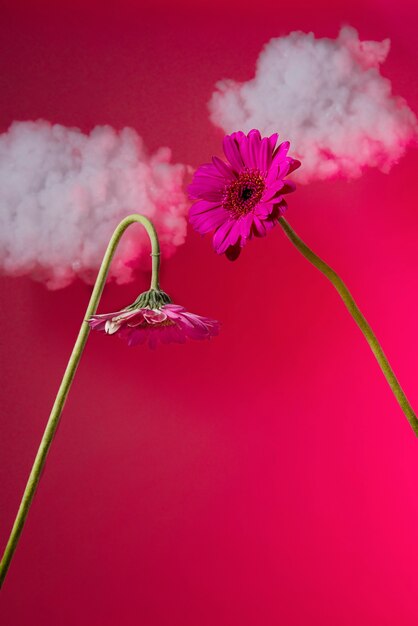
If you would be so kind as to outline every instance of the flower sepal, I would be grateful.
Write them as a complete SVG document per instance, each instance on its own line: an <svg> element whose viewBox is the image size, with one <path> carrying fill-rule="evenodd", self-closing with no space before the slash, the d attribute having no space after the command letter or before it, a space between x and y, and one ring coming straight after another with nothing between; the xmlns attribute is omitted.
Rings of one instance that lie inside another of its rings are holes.
<svg viewBox="0 0 418 626"><path fill-rule="evenodd" d="M168 294L163 291L159 289L151 289L147 291L142 293L138 297L126 310L130 310L140 308L159 309L166 304L170 304L172 302Z"/></svg>

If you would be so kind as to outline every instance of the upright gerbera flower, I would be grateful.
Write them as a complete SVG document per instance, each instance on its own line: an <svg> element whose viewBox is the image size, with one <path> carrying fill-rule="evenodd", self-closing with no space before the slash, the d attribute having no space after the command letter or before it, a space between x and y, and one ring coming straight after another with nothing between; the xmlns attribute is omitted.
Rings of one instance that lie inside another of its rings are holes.
<svg viewBox="0 0 418 626"><path fill-rule="evenodd" d="M262 139L259 130L252 129L247 136L241 131L224 136L223 149L229 164L214 156L211 163L201 165L194 174L192 182L188 188L190 198L196 201L190 209L190 222L196 231L202 234L214 231L213 244L215 251L219 254L225 253L231 261L237 258L243 246L254 236L263 236L274 226L287 207L284 195L295 190L295 185L284 177L300 166L300 162L286 155L290 145L287 141L277 145L278 133Z"/></svg>

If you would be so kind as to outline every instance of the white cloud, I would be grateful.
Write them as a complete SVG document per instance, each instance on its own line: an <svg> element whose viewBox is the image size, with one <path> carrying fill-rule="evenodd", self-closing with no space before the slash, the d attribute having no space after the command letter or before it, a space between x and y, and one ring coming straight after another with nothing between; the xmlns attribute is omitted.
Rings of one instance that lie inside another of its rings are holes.
<svg viewBox="0 0 418 626"><path fill-rule="evenodd" d="M77 276L89 282L93 281L112 232L122 218L133 212L143 213L154 222L160 238L163 254L169 255L185 241L188 204L183 188L186 165L170 163L171 153L168 148L162 148L150 156L147 152L142 139L133 129L125 128L119 132L108 126L98 126L87 135L78 130L40 120L35 122L14 122L6 133L0 134L0 271L12 275L29 275L44 282L52 289L66 286ZM139 258L143 257L145 269L150 269L149 244L146 233L140 226L132 226L126 231L112 265L109 276L121 283L131 280L134 266Z"/></svg>
<svg viewBox="0 0 418 626"><path fill-rule="evenodd" d="M292 177L302 182L338 176L359 177L366 166L375 166L386 172L401 158L408 144L417 139L418 127L416 118L403 99L392 95L391 82L380 74L379 67L389 52L390 42L360 41L356 29L343 27L337 39L316 39L313 33L293 32L286 36L273 39L265 45L258 58L254 79L241 83L228 79L218 82L209 104L212 121L228 133L238 130L248 131L252 128L258 128L264 136L279 131L281 139L291 141L291 155L302 160L302 166Z"/></svg>

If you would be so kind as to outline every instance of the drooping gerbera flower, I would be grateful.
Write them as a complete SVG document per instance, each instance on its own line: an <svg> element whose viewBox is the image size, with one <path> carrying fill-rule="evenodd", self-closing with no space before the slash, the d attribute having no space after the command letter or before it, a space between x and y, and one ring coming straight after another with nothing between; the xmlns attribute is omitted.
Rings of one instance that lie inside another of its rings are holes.
<svg viewBox="0 0 418 626"><path fill-rule="evenodd" d="M184 343L188 339L207 339L218 334L219 330L219 325L217 321L189 312L182 306L169 303L159 306L154 304L154 308L147 306L142 306L138 299L134 304L119 311L111 313L96 315L87 320L92 329L105 332L109 334L115 334L126 341L130 347L140 344L147 344L154 349L159 343Z"/></svg>
<svg viewBox="0 0 418 626"><path fill-rule="evenodd" d="M60 421L61 414L85 346L91 328L120 336L127 340L128 344L148 343L153 348L159 343L177 342L184 343L188 338L199 339L209 338L218 333L218 322L186 311L183 307L172 304L168 295L159 288L160 248L158 234L152 222L145 215L133 214L123 219L116 227L106 249L94 286L81 327L55 399L23 496L0 563L0 589L4 581L17 546L46 461L47 456ZM128 227L133 224L141 224L145 229L150 239L151 247L152 267L150 289L138 296L134 303L118 312L95 315L108 276L110 265L122 236Z"/></svg>
<svg viewBox="0 0 418 626"><path fill-rule="evenodd" d="M241 131L224 136L223 149L229 164L214 156L211 163L203 164L195 171L192 182L188 188L190 197L195 201L190 210L190 223L196 231L202 234L214 231L213 244L215 251L219 254L225 253L231 261L238 257L243 246L254 236L264 236L274 226L287 207L284 195L295 190L295 185L284 177L300 166L300 162L286 155L290 145L287 141L277 145L278 133L262 139L259 130L253 129L246 135Z"/></svg>

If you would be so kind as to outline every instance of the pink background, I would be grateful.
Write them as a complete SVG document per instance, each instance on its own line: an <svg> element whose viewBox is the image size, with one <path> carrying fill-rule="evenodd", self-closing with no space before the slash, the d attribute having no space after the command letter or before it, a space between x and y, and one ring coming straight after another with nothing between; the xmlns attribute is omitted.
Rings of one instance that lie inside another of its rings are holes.
<svg viewBox="0 0 418 626"><path fill-rule="evenodd" d="M248 245L238 263L232 264L212 253L210 241L190 231L186 243L163 268L163 287L190 310L222 320L222 334L213 342L163 347L157 351L128 348L120 341L97 334L91 336L64 413L31 513L0 598L0 623L5 626L99 626L417 625L416 583L418 551L418 444L360 333L331 286L289 243L278 227L267 238ZM416 28L418 11L404 2L314 0L311 4L237 1L145 5L121 0L106 9L98 4L5 5L0 10L0 131L16 119L44 119L89 130L96 124L136 127L150 149L169 144L175 160L196 165L219 153L222 134L209 123L206 105L217 79L250 79L260 47L270 38L299 28L334 38L343 22L357 27L362 39L392 38L392 50L383 70L417 113L418 105ZM301 186L290 199L288 220L304 239L341 273L383 345L413 405L418 406L417 368L418 328L418 151L411 151L388 176L372 170L355 182L336 181ZM1 279L0 548L4 546L54 397L89 298L90 289L81 282L54 293L24 277ZM100 311L113 310L130 302L147 286L148 276L140 275L134 285L106 288Z"/></svg>

